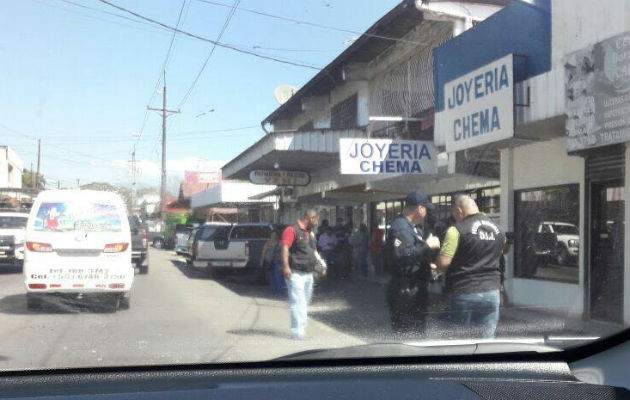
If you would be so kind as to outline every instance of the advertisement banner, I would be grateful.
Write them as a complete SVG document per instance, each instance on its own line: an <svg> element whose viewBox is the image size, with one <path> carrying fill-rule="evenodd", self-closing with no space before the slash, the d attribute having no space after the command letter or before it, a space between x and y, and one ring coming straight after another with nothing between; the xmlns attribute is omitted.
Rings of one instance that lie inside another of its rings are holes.
<svg viewBox="0 0 630 400"><path fill-rule="evenodd" d="M593 148L630 141L630 32L626 32L570 54L565 58L565 94L567 113L565 128L568 152Z"/></svg>
<svg viewBox="0 0 630 400"><path fill-rule="evenodd" d="M510 54L449 82L444 85L444 110L436 114L436 131L445 138L446 152L452 152L468 149L514 137L513 62L513 55Z"/></svg>
<svg viewBox="0 0 630 400"><path fill-rule="evenodd" d="M437 174L437 151L432 142L428 141L384 139L369 139L343 138L339 141L341 174Z"/></svg>
<svg viewBox="0 0 630 400"><path fill-rule="evenodd" d="M185 171L184 182L194 184L200 183L217 184L221 182L221 170L217 169L216 171Z"/></svg>

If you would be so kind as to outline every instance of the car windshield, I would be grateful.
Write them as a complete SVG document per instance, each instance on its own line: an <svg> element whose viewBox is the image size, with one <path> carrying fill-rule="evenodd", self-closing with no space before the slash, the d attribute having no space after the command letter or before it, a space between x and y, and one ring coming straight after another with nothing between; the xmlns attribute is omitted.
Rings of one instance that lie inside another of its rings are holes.
<svg viewBox="0 0 630 400"><path fill-rule="evenodd" d="M26 217L8 216L0 216L0 229L11 229L24 228L26 227L27 219Z"/></svg>
<svg viewBox="0 0 630 400"><path fill-rule="evenodd" d="M14 266L0 272L0 370L265 362L289 356L300 358L321 350L323 358L390 356L412 353L419 355L458 354L482 344L487 352L559 351L603 339L630 327L630 228L625 186L630 185L630 13L629 0L342 0L25 0L4 2L1 14L0 216L0 245L0 263Z"/></svg>
<svg viewBox="0 0 630 400"><path fill-rule="evenodd" d="M579 235L579 231L577 227L578 226L570 225L554 225L553 228L554 228L554 232L560 234Z"/></svg>

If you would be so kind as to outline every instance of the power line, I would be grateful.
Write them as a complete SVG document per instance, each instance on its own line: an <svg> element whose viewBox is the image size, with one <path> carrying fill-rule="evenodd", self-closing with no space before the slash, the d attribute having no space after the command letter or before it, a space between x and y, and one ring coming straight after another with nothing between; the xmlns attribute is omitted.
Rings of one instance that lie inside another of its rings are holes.
<svg viewBox="0 0 630 400"><path fill-rule="evenodd" d="M134 26L119 22L100 18L77 11L62 7L39 0L31 0L42 5L64 11L65 12L78 15L86 18L98 21L105 22L122 26L127 28L134 29L146 32L157 33L170 33L167 29L155 27L148 23L144 21L135 20L131 18L126 17L113 13L107 13L110 15L117 15L124 18L124 19L145 25L151 27L151 29L143 29L138 26ZM105 11L103 10L94 9L94 11L99 11L105 13Z"/></svg>
<svg viewBox="0 0 630 400"><path fill-rule="evenodd" d="M115 8L128 13L142 19L164 27L180 34L206 42L244 54L250 55L255 57L289 65L312 69L319 71L322 68L304 63L299 63L275 57L265 55L244 49L239 48L229 44L219 42L179 29L173 27L163 23L117 5L107 0L98 0L101 2Z"/></svg>
<svg viewBox="0 0 630 400"><path fill-rule="evenodd" d="M171 38L163 64L161 69L158 74L158 77L150 98L147 104L151 104L154 99L162 79L164 73L168 64L173 47L176 35L176 31L173 29ZM180 24L185 5L187 0L183 0L180 8L176 25L175 29L178 29ZM148 120L149 110L146 108L144 117L140 131L140 135L144 132L145 127ZM139 138L135 141L137 142L141 139Z"/></svg>
<svg viewBox="0 0 630 400"><path fill-rule="evenodd" d="M56 0L58 1L81 8L112 16L130 21L135 23L139 23L153 28L155 30L155 26L145 21L140 20L132 18L105 10L93 7L88 6L69 0ZM158 29L162 30L167 31L166 29L160 28Z"/></svg>
<svg viewBox="0 0 630 400"><path fill-rule="evenodd" d="M213 44L211 49L201 68L197 74L188 90L178 105L178 109L182 108L188 99L202 74L205 69L217 46L215 42L215 44ZM219 42L226 30L231 20L234 15L237 8L241 0L235 0L235 1L217 37L216 41Z"/></svg>
<svg viewBox="0 0 630 400"><path fill-rule="evenodd" d="M260 11L241 7L238 10L262 16L275 19L318 28L366 36L381 39L399 42L404 42L414 44L420 44L420 43L403 39L386 36L367 33L348 29L325 25L283 16L272 14ZM230 5L209 0L197 0L197 1L208 4L223 7L231 7Z"/></svg>

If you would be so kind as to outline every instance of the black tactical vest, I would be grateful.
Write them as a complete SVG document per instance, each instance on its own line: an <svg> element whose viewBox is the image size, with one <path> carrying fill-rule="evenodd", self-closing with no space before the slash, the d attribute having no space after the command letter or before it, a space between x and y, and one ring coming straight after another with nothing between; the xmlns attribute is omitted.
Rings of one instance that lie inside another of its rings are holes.
<svg viewBox="0 0 630 400"><path fill-rule="evenodd" d="M503 247L505 240L505 235L495 223L482 214L475 214L467 217L461 222L455 225L460 235L456 253L446 273L446 292L451 293L476 293L499 289L501 282L501 273L500 260L503 254Z"/></svg>
<svg viewBox="0 0 630 400"><path fill-rule="evenodd" d="M315 256L316 247L315 238L310 234L306 234L297 223L293 227L295 231L295 239L292 245L289 249L289 265L291 269L307 272L313 272L317 263L317 260Z"/></svg>

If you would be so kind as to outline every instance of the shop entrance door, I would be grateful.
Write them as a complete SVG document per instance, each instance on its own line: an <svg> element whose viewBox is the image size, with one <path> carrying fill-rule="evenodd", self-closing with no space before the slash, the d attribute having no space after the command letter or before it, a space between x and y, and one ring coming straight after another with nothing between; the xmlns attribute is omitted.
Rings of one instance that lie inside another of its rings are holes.
<svg viewBox="0 0 630 400"><path fill-rule="evenodd" d="M590 296L590 317L594 319L612 322L622 322L623 315L624 249L624 232L625 228L624 213L625 196L623 182L619 180L600 182L591 182L590 187L591 210L590 235L590 266L589 270Z"/></svg>

